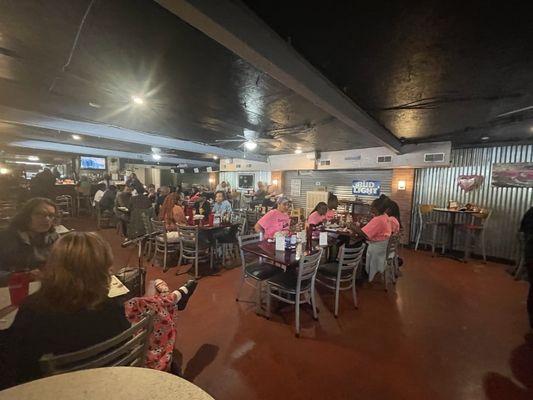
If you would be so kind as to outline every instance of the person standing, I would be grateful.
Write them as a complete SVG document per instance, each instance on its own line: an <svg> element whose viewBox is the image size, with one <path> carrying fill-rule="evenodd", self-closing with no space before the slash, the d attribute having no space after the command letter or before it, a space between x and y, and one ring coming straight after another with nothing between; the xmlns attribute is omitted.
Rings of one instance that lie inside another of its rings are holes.
<svg viewBox="0 0 533 400"><path fill-rule="evenodd" d="M531 207L525 214L522 219L520 227L520 231L524 236L524 244L525 244L523 257L527 271L529 284L529 289L527 301L527 312L528 312L530 328L533 330L533 207Z"/></svg>

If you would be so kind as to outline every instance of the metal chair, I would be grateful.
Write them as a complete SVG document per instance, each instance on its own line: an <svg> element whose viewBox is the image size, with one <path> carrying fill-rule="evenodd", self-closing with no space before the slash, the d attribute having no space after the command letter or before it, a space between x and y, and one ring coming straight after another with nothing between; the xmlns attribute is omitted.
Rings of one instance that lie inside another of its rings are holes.
<svg viewBox="0 0 533 400"><path fill-rule="evenodd" d="M317 252L305 256L300 259L298 270L297 272L282 272L267 280L267 318L271 318L271 299L274 298L286 303L295 305L295 319L296 337L300 337L300 304L305 303L310 303L313 310L313 319L318 320L315 295L315 281L317 272L322 254L323 250L321 247ZM305 298L302 302L302 296Z"/></svg>
<svg viewBox="0 0 533 400"><path fill-rule="evenodd" d="M444 254L446 241L445 234L450 225L446 222L437 221L432 219L432 212L435 207L434 205L422 204L418 206L418 231L416 237L415 251L417 251L423 232L429 229L431 230L431 240L428 241L432 248L432 253L435 253L435 247L440 245L443 254ZM442 240L440 240L439 234L439 230L442 230Z"/></svg>
<svg viewBox="0 0 533 400"><path fill-rule="evenodd" d="M251 234L255 233L254 227L260 218L258 214L254 211L247 211L245 212L246 220L246 233Z"/></svg>
<svg viewBox="0 0 533 400"><path fill-rule="evenodd" d="M191 226L178 225L178 230L180 238L180 255L178 263L178 269L181 265L183 260L187 260L193 262L195 273L194 277L199 279L198 266L201 261L206 261L209 259L211 269L213 269L213 251L210 243L200 242L199 237L199 229L197 226L189 227Z"/></svg>
<svg viewBox="0 0 533 400"><path fill-rule="evenodd" d="M177 252L180 247L180 241L169 238L168 232L165 225L164 221L160 221L156 219L150 219L151 225L151 232L158 233L154 238L154 255L152 259L152 263L156 257L158 253L163 253L163 272L167 272L169 268L167 265L168 254L172 254Z"/></svg>
<svg viewBox="0 0 533 400"><path fill-rule="evenodd" d="M155 235L150 237L146 240L145 245L144 251L146 256L148 259L150 258L152 253L152 249L155 249L156 245L156 240ZM142 219L146 234L151 234L155 233L155 231L153 227L149 217L145 214L143 214Z"/></svg>
<svg viewBox="0 0 533 400"><path fill-rule="evenodd" d="M492 210L487 209L483 209L479 212L471 215L472 218L471 223L468 223L461 226L461 228L465 230L466 234L465 246L464 261L468 260L470 257L471 251L474 246L476 241L480 241L483 259L486 263L485 228L492 214Z"/></svg>
<svg viewBox="0 0 533 400"><path fill-rule="evenodd" d="M355 308L358 308L356 288L356 279L358 270L366 247L366 242L360 246L355 248L347 248L344 244L340 249L338 263L330 263L319 266L317 274L316 281L329 289L335 290L335 304L334 317L338 318L339 300L340 290L352 290L353 299Z"/></svg>
<svg viewBox="0 0 533 400"><path fill-rule="evenodd" d="M385 266L383 274L383 279L385 287L385 291L388 291L389 282L395 283L398 273L399 268L398 259L398 253L400 241L400 236L397 234L393 234L389 239L386 252Z"/></svg>
<svg viewBox="0 0 533 400"><path fill-rule="evenodd" d="M256 311L259 312L262 301L262 285L265 280L270 278L281 271L279 267L269 263L263 262L260 257L247 257L242 249L243 246L249 244L257 243L261 241L260 234L253 234L249 235L239 235L238 240L242 269L241 279L238 291L237 292L236 301L239 301L240 293L245 282L256 289ZM250 281L254 281L253 285Z"/></svg>
<svg viewBox="0 0 533 400"><path fill-rule="evenodd" d="M44 376L49 376L69 372L87 369L105 367L121 366L144 367L148 345L148 339L153 330L153 323L154 315L151 313L145 316L137 323L133 325L125 331L111 339L82 350L60 355L47 354L42 356L39 362L41 370Z"/></svg>
<svg viewBox="0 0 533 400"><path fill-rule="evenodd" d="M56 197L55 201L58 213L60 217L71 216L73 216L73 201L71 196L69 195L61 195Z"/></svg>
<svg viewBox="0 0 533 400"><path fill-rule="evenodd" d="M113 216L111 213L107 214L100 207L100 203L96 201L95 208L96 210L97 226L98 231L104 227L107 228L110 226Z"/></svg>

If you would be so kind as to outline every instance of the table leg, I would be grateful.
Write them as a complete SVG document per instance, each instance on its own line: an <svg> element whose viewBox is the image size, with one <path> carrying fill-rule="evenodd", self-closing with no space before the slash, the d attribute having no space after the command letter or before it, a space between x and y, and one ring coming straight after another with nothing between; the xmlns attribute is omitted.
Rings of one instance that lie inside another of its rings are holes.
<svg viewBox="0 0 533 400"><path fill-rule="evenodd" d="M455 223L456 219L456 215L453 211L451 214L450 225L448 236L448 242L449 248L448 250L450 253L453 252L454 232Z"/></svg>

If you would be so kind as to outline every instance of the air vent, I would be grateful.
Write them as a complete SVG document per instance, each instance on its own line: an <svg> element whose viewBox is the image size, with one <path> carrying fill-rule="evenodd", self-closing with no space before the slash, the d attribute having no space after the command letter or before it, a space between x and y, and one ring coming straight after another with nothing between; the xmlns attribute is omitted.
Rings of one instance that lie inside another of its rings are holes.
<svg viewBox="0 0 533 400"><path fill-rule="evenodd" d="M392 161L392 156L388 155L384 155L386 156L378 156L377 159L377 163L391 163Z"/></svg>
<svg viewBox="0 0 533 400"><path fill-rule="evenodd" d="M251 168L252 166L252 164L246 164L247 169L248 168Z"/></svg>
<svg viewBox="0 0 533 400"><path fill-rule="evenodd" d="M424 162L432 163L435 162L443 162L445 154L443 153L428 153L424 154Z"/></svg>
<svg viewBox="0 0 533 400"><path fill-rule="evenodd" d="M240 169L241 168L241 164L236 164L236 169Z"/></svg>
<svg viewBox="0 0 533 400"><path fill-rule="evenodd" d="M361 160L361 155L356 155L358 156L353 156L345 157L345 160L348 161L357 161Z"/></svg>
<svg viewBox="0 0 533 400"><path fill-rule="evenodd" d="M320 160L319 163L320 166L327 166L331 165L331 160Z"/></svg>

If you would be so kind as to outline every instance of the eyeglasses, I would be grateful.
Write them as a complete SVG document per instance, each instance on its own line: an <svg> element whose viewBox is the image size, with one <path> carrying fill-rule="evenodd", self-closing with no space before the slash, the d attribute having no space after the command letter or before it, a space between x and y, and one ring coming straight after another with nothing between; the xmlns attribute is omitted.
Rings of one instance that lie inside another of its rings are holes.
<svg viewBox="0 0 533 400"><path fill-rule="evenodd" d="M33 215L40 218L47 218L51 220L53 220L58 216L54 213L40 212L35 212L31 215Z"/></svg>

